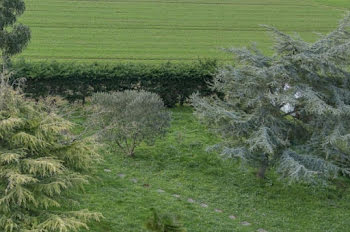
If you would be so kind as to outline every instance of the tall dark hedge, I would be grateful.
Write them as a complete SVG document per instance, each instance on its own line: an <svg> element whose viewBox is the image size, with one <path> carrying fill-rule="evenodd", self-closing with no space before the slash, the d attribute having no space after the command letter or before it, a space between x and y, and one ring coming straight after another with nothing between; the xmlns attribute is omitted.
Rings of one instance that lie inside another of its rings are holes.
<svg viewBox="0 0 350 232"><path fill-rule="evenodd" d="M208 85L216 74L217 64L216 60L206 60L204 61L198 61L190 64L186 63L143 64L135 63L101 64L86 64L66 63L50 62L30 63L23 61L13 64L14 78L26 77L26 84L24 91L29 95L35 98L42 96L53 95L60 95L71 101L80 100L85 101L85 98L95 92L134 90L145 90L159 94L163 100L166 106L171 107L178 103L182 104L193 92L200 92L203 96L212 93Z"/></svg>

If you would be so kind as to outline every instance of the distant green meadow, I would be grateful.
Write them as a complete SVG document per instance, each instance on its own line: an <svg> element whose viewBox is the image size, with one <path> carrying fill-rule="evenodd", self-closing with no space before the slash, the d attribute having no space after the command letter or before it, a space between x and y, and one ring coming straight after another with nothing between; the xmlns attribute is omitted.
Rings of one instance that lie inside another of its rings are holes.
<svg viewBox="0 0 350 232"><path fill-rule="evenodd" d="M271 52L272 42L269 35L261 25L264 24L273 26L287 33L298 33L302 38L311 41L317 38L317 33L326 33L332 30L350 6L350 1L346 0L180 0L32 0L26 0L27 10L20 21L30 26L32 33L32 39L29 46L21 56L30 61L49 60L87 62L108 62L131 61L143 62L186 61L208 58L216 58L226 62L231 59L230 55L223 52L222 48L247 45L254 42L267 53Z"/></svg>

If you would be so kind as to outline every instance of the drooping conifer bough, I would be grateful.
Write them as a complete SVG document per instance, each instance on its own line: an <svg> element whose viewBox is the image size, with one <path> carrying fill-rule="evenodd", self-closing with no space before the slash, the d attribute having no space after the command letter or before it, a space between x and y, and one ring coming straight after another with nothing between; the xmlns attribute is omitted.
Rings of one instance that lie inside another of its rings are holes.
<svg viewBox="0 0 350 232"><path fill-rule="evenodd" d="M220 97L202 98L198 96L193 96L192 100L198 116L214 128L224 138L224 142L213 147L220 150L225 157L239 158L246 163L258 167L257 176L264 177L266 169L270 166L276 166L279 173L293 181L316 182L337 177L337 175L350 175L350 85L349 60L350 50L350 16L346 16L335 30L312 43L306 42L297 36L293 37L283 33L272 27L264 27L273 35L275 42L273 56L266 56L253 46L239 49L234 48L225 50L235 55L235 66L228 66L220 70L220 74L215 79L213 88L224 95Z"/></svg>
<svg viewBox="0 0 350 232"><path fill-rule="evenodd" d="M65 232L76 231L80 228L88 228L87 223L91 220L97 220L101 219L101 214L84 210L75 209L79 206L66 194L70 191L78 189L88 182L87 170L93 167L99 157L95 151L95 142L88 139L81 139L71 133L72 124L53 112L48 112L44 106L26 99L10 85L6 73L0 73L0 231L9 232L20 232L24 231L39 232L54 232L58 231Z"/></svg>

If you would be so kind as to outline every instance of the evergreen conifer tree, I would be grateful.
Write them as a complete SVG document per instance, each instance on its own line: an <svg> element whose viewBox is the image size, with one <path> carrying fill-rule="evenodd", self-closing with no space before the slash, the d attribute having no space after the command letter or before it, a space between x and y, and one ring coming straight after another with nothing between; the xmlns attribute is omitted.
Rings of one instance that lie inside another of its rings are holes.
<svg viewBox="0 0 350 232"><path fill-rule="evenodd" d="M224 156L238 158L252 165L259 167L257 177L264 177L266 169L272 165L276 166L278 171L291 181L302 181L311 182L334 178L339 174L350 175L350 75L349 71L350 39L350 18L348 15L339 25L337 29L312 43L305 42L299 37L293 37L283 33L274 28L266 27L275 37L274 56L266 56L253 45L247 48L237 49L226 49L236 56L236 65L223 68L215 79L213 86L215 90L223 93L223 97L202 98L195 95L192 100L198 116L210 125L223 136L225 142L212 147L220 150Z"/></svg>
<svg viewBox="0 0 350 232"><path fill-rule="evenodd" d="M61 232L76 231L80 228L87 228L87 222L92 219L99 220L101 214L86 210L74 211L68 211L64 207L70 199L67 194L71 190L76 189L88 182L87 177L83 172L90 168L98 158L94 148L94 142L78 138L71 133L72 126L70 122L55 114L39 103L35 103L25 98L9 84L9 75L6 69L10 57L22 51L30 39L30 29L22 24L15 24L17 17L23 13L25 9L24 0L0 0L0 48L3 61L3 71L0 75L0 231L9 232L21 232L25 231L38 232Z"/></svg>
<svg viewBox="0 0 350 232"><path fill-rule="evenodd" d="M2 62L3 66L3 70L5 70L9 61L10 57L21 52L27 45L31 37L30 29L26 26L16 22L18 17L24 13L25 9L25 5L23 0L0 0L0 46Z"/></svg>
<svg viewBox="0 0 350 232"><path fill-rule="evenodd" d="M67 211L65 207L70 199L67 195L68 191L76 189L88 182L87 177L83 172L91 168L98 157L95 151L93 142L86 140L79 139L71 133L72 124L54 113L46 111L44 106L26 99L8 84L8 77L1 73L0 80L0 231L9 232L21 232L26 231L37 232L76 231L80 228L87 228L87 222L91 219L97 220L102 216L98 213L90 212L86 210L76 211Z"/></svg>

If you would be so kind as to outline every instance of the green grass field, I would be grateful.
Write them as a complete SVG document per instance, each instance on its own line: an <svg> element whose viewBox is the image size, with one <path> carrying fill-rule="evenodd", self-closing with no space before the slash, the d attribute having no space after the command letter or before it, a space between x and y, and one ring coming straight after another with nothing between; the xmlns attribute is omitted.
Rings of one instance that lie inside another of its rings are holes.
<svg viewBox="0 0 350 232"><path fill-rule="evenodd" d="M350 180L339 180L330 188L312 187L299 184L287 185L270 169L265 180L257 180L252 170L230 160L224 160L216 154L204 152L207 146L220 140L210 132L193 116L191 107L178 107L172 109L173 117L172 125L168 134L151 146L144 144L138 148L134 159L123 156L111 145L101 152L104 160L96 165L97 171L92 173L93 179L92 184L86 187L84 193L72 193L81 203L80 207L103 213L105 218L100 222L91 224L90 232L139 232L146 231L144 224L147 218L151 216L150 207L179 215L188 232L252 232L263 229L269 232L350 232ZM219 51L219 47L242 46L254 41L266 52L270 52L271 40L259 24L270 24L288 33L299 32L304 39L311 40L316 38L315 32L325 33L333 29L350 4L344 0L120 0L26 0L28 10L20 20L30 26L34 35L29 46L21 56L31 61L46 60L89 62L109 62L132 61L142 62L189 61L201 58L214 57L225 61L231 58ZM84 122L83 118L74 120L79 123ZM68 205L74 210L76 205ZM246 221L251 225L242 225ZM201 206L202 202L209 207Z"/></svg>
<svg viewBox="0 0 350 232"><path fill-rule="evenodd" d="M79 61L87 62L96 61L106 62L127 61L150 62L161 62L170 60L179 61L186 61L211 57L227 60L232 58L219 49L223 47L242 46L255 41L264 51L269 52L271 41L268 35L260 25L265 24L271 25L289 33L298 32L304 39L311 40L316 38L315 32L325 33L333 29L350 4L348 0L197 0L44 0L26 0L27 10L21 21L30 26L33 34L32 40L29 46L21 56L28 60L36 61L40 60Z"/></svg>
<svg viewBox="0 0 350 232"><path fill-rule="evenodd" d="M204 151L208 145L218 142L218 138L210 133L205 127L198 123L190 107L179 107L172 110L173 118L172 126L165 138L161 139L153 146L143 145L137 149L135 159L123 156L112 146L108 146L102 154L105 160L97 166L98 171L94 175L95 180L92 185L88 186L84 194L76 195L82 203L81 208L102 212L105 218L99 223L94 223L89 231L98 232L127 232L146 231L144 224L151 215L150 208L154 207L162 211L179 215L188 232L253 232L261 228L271 232L343 232L350 231L350 223L348 219L350 207L350 181L340 181L331 189L310 188L302 185L293 185L289 186L280 181L273 172L268 172L268 179L261 181L257 180L253 172L245 167L241 167L235 162L221 159L217 154L211 154ZM245 221L250 222L250 226L241 225ZM229 219L231 215L237 216L235 220ZM189 198L194 199L194 203L187 202ZM209 207L201 207L201 203L207 204ZM174 197L173 194L179 194L179 198ZM215 212L218 208L223 212ZM105 168L111 171L106 173ZM125 175L122 179L119 174ZM159 190L165 191L160 194ZM132 179L137 180L135 184Z"/></svg>

